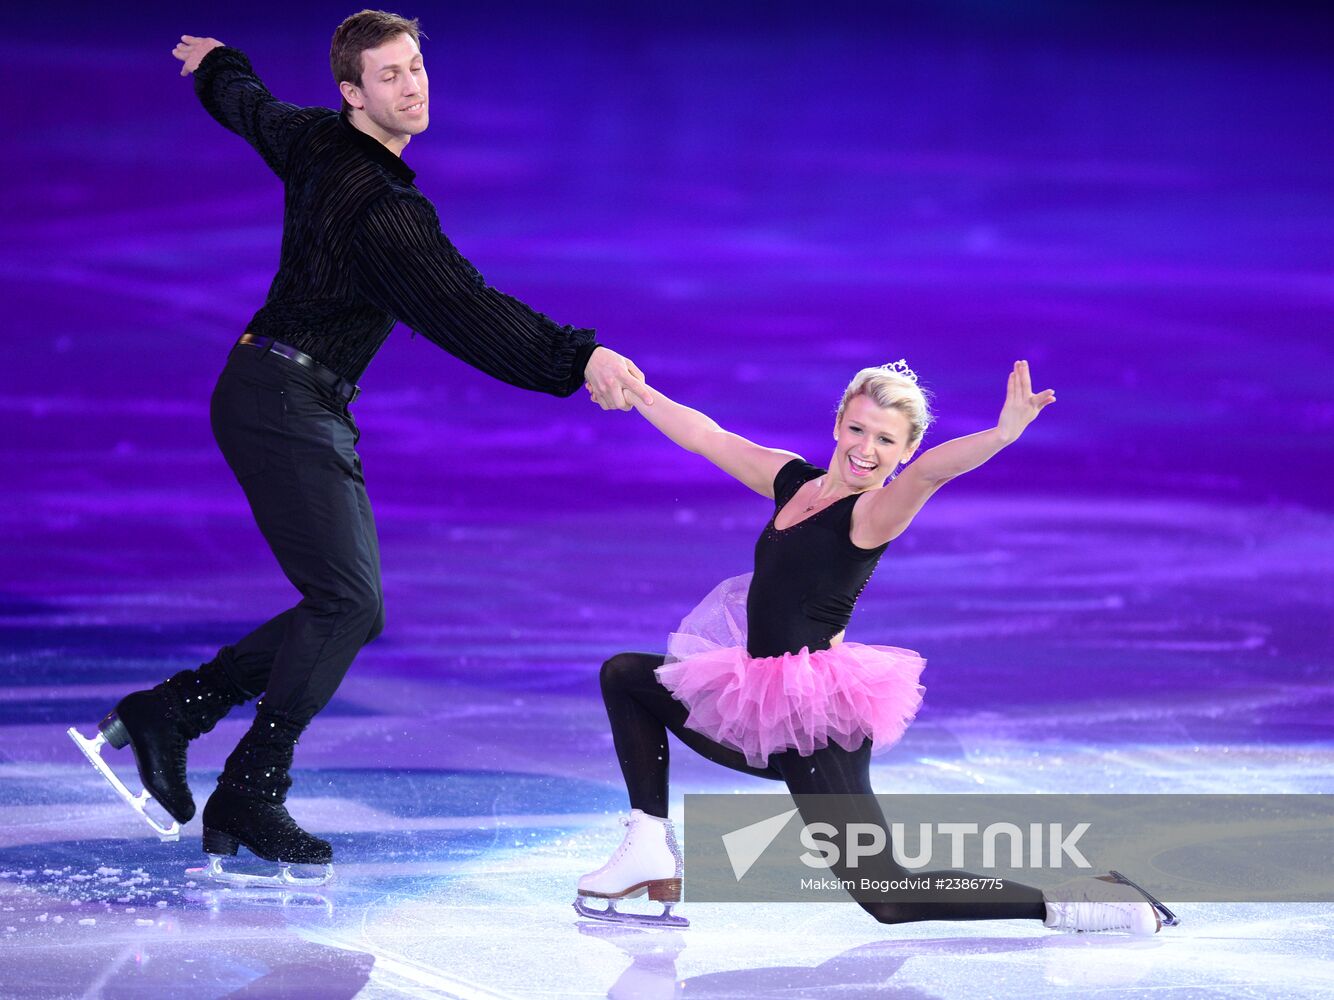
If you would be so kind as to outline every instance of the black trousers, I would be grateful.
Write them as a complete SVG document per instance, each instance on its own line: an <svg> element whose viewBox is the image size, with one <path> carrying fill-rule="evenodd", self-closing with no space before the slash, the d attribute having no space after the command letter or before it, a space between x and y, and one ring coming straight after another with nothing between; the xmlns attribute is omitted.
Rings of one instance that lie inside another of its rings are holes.
<svg viewBox="0 0 1334 1000"><path fill-rule="evenodd" d="M360 434L345 403L299 364L251 345L234 346L211 398L211 423L217 443L243 490L260 530L284 573L302 597L298 603L219 652L216 661L236 684L252 694L265 693L262 710L305 726L331 699L361 647L383 631L384 617L378 537L355 446Z"/></svg>
<svg viewBox="0 0 1334 1000"><path fill-rule="evenodd" d="M855 869L847 867L848 850L843 833L853 823L879 827L890 843L890 829L871 786L869 769L871 747L869 739L852 752L832 743L806 757L794 749L769 756L767 768L750 767L742 753L715 742L685 726L689 710L658 682L654 672L664 661L663 655L621 652L604 663L601 673L601 688L631 806L657 816L667 816L669 749L666 736L669 731L695 752L725 767L757 777L785 782L805 824L826 823L838 832L828 839L839 847L840 862L832 866L832 873L857 886L863 877L881 883L908 878L977 877L957 870L910 871L897 864L887 849ZM951 894L946 901L915 901L890 892L860 891L853 893L855 900L882 924L931 920L1043 918L1046 912L1040 889L1008 881L1003 889Z"/></svg>

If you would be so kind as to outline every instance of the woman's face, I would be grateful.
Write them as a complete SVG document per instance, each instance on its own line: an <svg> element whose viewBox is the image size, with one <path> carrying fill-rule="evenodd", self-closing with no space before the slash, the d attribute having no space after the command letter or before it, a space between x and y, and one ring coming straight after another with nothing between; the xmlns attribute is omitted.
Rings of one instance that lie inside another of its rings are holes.
<svg viewBox="0 0 1334 1000"><path fill-rule="evenodd" d="M847 404L841 419L835 428L836 452L829 469L838 479L856 490L881 483L913 455L907 446L911 429L909 419L900 410L880 408L868 395L858 395Z"/></svg>

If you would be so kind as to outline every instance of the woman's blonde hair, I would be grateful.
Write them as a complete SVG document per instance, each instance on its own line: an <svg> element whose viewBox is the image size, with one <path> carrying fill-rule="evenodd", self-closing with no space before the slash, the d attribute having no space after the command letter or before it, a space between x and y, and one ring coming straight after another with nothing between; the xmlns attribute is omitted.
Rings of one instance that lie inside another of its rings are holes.
<svg viewBox="0 0 1334 1000"><path fill-rule="evenodd" d="M881 408L897 410L906 417L910 425L908 448L915 448L922 439L933 419L926 391L919 385L916 373L907 364L903 358L893 363L861 369L847 385L837 409L836 422L841 423L844 412L850 401L860 395L865 395Z"/></svg>

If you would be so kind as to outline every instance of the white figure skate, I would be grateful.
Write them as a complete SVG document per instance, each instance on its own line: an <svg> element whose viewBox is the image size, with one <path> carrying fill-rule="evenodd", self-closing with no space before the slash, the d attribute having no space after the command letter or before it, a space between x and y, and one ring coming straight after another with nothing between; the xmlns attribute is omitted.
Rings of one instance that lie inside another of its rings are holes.
<svg viewBox="0 0 1334 1000"><path fill-rule="evenodd" d="M169 817L170 823L164 823L152 816L146 808L149 803L161 808L146 788L137 795L133 794L101 756L102 747L109 744L115 749L121 749L129 743L129 737L123 726L113 715L104 720L94 739L85 738L74 726L67 729L67 734L78 747L87 759L116 792L154 831L162 842L174 842L179 840L180 824Z"/></svg>
<svg viewBox="0 0 1334 1000"><path fill-rule="evenodd" d="M647 927L689 927L688 919L671 914L672 906L681 901L683 861L670 820L652 816L636 809L622 823L626 828L623 840L608 862L599 869L580 878L574 908L579 915L586 918ZM617 911L616 901L645 894L653 901L663 903L662 914L642 914ZM606 899L606 908L596 908L586 903L587 899Z"/></svg>
<svg viewBox="0 0 1334 1000"><path fill-rule="evenodd" d="M1058 931L1077 932L1119 931L1139 935L1155 934L1164 926L1176 926L1179 922L1175 914L1153 896L1119 872L1111 871L1108 875L1076 879L1043 893L1047 911L1044 925Z"/></svg>

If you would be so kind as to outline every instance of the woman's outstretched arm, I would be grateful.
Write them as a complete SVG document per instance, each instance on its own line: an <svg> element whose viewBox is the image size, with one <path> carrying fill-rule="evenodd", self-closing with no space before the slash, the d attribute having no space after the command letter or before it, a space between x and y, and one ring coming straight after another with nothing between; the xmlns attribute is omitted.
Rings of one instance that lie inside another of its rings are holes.
<svg viewBox="0 0 1334 1000"><path fill-rule="evenodd" d="M758 493L773 498L774 478L783 466L798 456L791 452L764 447L720 427L713 419L698 411L673 401L656 388L651 388L653 402L649 405L627 394L635 409L668 438L684 449L702 456Z"/></svg>
<svg viewBox="0 0 1334 1000"><path fill-rule="evenodd" d="M995 427L945 442L925 452L890 483L859 507L854 528L860 544L871 547L890 541L902 533L932 494L944 483L980 466L1017 439L1044 408L1055 400L1054 390L1048 389L1040 393L1033 393L1028 363L1018 360L1009 374L1006 399Z"/></svg>

